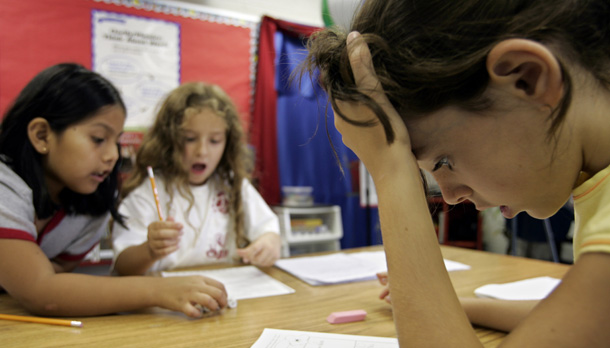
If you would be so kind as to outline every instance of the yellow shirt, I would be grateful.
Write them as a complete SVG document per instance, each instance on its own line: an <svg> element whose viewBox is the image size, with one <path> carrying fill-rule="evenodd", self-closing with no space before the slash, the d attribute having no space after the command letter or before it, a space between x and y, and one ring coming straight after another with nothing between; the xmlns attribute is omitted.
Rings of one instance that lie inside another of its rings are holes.
<svg viewBox="0 0 610 348"><path fill-rule="evenodd" d="M575 215L575 231L573 243L574 257L575 262L582 253L593 252L601 252L610 253L610 166L609 166L585 181L574 189L573 192Z"/></svg>

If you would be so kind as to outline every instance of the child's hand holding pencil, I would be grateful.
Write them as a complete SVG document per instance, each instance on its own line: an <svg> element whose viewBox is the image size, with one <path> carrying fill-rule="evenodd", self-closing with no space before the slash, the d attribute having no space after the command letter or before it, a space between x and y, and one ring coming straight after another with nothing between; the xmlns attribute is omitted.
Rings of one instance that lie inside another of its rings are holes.
<svg viewBox="0 0 610 348"><path fill-rule="evenodd" d="M159 219L159 221L151 223L148 227L148 240L147 244L151 257L155 260L159 259L176 251L179 247L180 236L182 235L182 224L173 221L173 218L169 217L165 222L164 220L157 187L152 166L147 166L147 170L150 181L153 194Z"/></svg>
<svg viewBox="0 0 610 348"><path fill-rule="evenodd" d="M154 176L154 174L153 170L151 166L147 166L147 170L148 174L150 180L156 206L160 222L161 221L163 221L163 216L159 198L159 196Z"/></svg>
<svg viewBox="0 0 610 348"><path fill-rule="evenodd" d="M153 259L157 260L170 254L178 250L179 246L180 238L183 234L182 230L183 226L182 224L174 221L172 217L170 217L165 221L156 221L148 225L148 240L147 242L149 250Z"/></svg>

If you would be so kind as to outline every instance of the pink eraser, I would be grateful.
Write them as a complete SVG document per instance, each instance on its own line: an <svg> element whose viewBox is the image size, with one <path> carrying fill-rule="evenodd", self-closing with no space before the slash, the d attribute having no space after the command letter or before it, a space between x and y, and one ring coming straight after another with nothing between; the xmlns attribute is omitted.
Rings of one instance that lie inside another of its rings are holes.
<svg viewBox="0 0 610 348"><path fill-rule="evenodd" d="M350 310L352 311L335 312L331 313L326 319L329 323L334 324L352 322L364 320L366 316L367 312L364 310Z"/></svg>

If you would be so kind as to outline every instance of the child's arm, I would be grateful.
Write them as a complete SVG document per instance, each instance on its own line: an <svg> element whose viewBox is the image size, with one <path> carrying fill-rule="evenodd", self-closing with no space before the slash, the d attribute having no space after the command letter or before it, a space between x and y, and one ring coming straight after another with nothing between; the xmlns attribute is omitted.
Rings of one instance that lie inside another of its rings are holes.
<svg viewBox="0 0 610 348"><path fill-rule="evenodd" d="M140 275L145 274L156 261L178 250L180 238L182 234L182 224L175 222L171 217L164 221L155 221L148 226L148 238L146 242L135 246L128 247L119 254L115 262L114 269L121 275Z"/></svg>
<svg viewBox="0 0 610 348"><path fill-rule="evenodd" d="M0 239L0 285L30 311L35 314L49 316L87 316L129 311L152 306L158 306L171 310L180 311L191 317L199 317L202 313L194 305L199 304L213 310L225 307L227 303L226 292L222 284L212 279L198 276L190 277L108 277L66 273L55 273L52 264L37 245L30 241L7 239Z"/></svg>
<svg viewBox="0 0 610 348"><path fill-rule="evenodd" d="M481 298L471 298L463 297L459 299L463 308L472 324L507 332L512 331L531 311L540 301L535 300L527 301L512 301Z"/></svg>
<svg viewBox="0 0 610 348"><path fill-rule="evenodd" d="M353 51L349 56L356 83L379 103L390 117L391 125L397 135L394 142L388 146L383 128L379 123L372 127L354 126L342 120L335 111L335 125L342 135L344 143L354 151L363 162L374 180L378 196L378 203L384 246L387 258L388 272L391 278L390 287L396 329L401 346L420 347L470 347L481 346L462 308L446 271L430 215L417 162L411 150L409 135L404 124L381 89L372 69L370 54L365 44L356 39L348 45ZM337 101L340 110L350 118L363 122L376 119L371 110L359 104Z"/></svg>
<svg viewBox="0 0 610 348"><path fill-rule="evenodd" d="M51 262L55 272L58 273L70 272L77 268L80 264L82 260L72 261L67 261L57 258L52 260L51 261Z"/></svg>
<svg viewBox="0 0 610 348"><path fill-rule="evenodd" d="M281 242L279 234L273 232L269 232L262 235L253 242L247 247L242 249L238 249L237 252L242 259L244 263L250 263L256 266L268 267L273 265L280 258Z"/></svg>
<svg viewBox="0 0 610 348"><path fill-rule="evenodd" d="M529 313L539 302L538 300L528 301L511 301L481 298L461 297L460 301L465 312L472 324L507 332L512 331ZM389 280L386 272L377 273L378 280L384 288L378 297L391 304L391 300L389 288Z"/></svg>
<svg viewBox="0 0 610 348"><path fill-rule="evenodd" d="M481 343L475 335L455 293L446 270L432 223L415 158L411 150L407 129L381 89L372 67L370 53L364 43L358 39L350 43L350 61L356 82L389 114L392 127L396 133L396 140L388 146L382 127L378 124L372 127L356 127L335 117L336 128L342 133L344 143L352 149L364 163L374 180L378 196L381 227L389 274L391 278L390 287L396 331L401 346L418 347L481 347ZM549 297L538 304L502 342L502 347L606 347L610 341L610 323L607 319L610 312L610 253L587 253L580 257ZM351 118L362 122L376 118L369 109L357 103L338 102L340 109Z"/></svg>

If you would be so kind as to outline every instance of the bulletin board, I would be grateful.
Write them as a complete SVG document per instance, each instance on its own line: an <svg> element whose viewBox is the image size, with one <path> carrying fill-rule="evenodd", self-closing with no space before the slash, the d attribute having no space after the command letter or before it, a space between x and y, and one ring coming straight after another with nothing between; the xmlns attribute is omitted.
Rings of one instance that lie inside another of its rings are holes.
<svg viewBox="0 0 610 348"><path fill-rule="evenodd" d="M233 99L242 117L246 130L249 125L253 84L257 22L211 14L184 3L169 1L123 0L46 0L28 1L0 0L0 111L2 116L12 101L31 78L46 67L62 62L75 62L92 69L92 10L107 11L177 23L180 28L180 82L203 81L220 85Z"/></svg>

